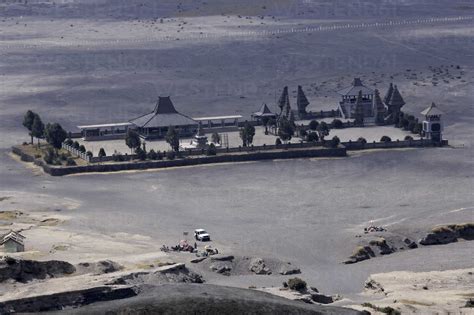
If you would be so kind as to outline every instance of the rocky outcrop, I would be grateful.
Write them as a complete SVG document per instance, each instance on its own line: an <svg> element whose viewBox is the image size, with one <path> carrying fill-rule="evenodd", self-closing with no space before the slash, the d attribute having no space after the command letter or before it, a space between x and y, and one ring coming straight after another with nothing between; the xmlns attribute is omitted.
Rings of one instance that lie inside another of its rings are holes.
<svg viewBox="0 0 474 315"><path fill-rule="evenodd" d="M350 264L358 262L369 259L372 257L375 257L375 254L370 246L357 246L352 255L349 257L350 258L343 263L348 264Z"/></svg>
<svg viewBox="0 0 474 315"><path fill-rule="evenodd" d="M113 261L109 260L104 260L102 261L90 263L86 262L82 263L79 263L76 267L78 273L90 273L99 274L110 273L122 270L123 266Z"/></svg>
<svg viewBox="0 0 474 315"><path fill-rule="evenodd" d="M370 245L375 247L378 249L378 253L381 255L385 255L393 253L395 251L394 248L390 247L385 239L381 237L381 238L376 239L369 242Z"/></svg>
<svg viewBox="0 0 474 315"><path fill-rule="evenodd" d="M474 239L474 223L467 223L465 224L460 224L446 225L440 226L433 228L431 232L421 239L419 243L422 245L435 245L446 244L454 242L457 242L459 238L470 240Z"/></svg>
<svg viewBox="0 0 474 315"><path fill-rule="evenodd" d="M41 279L57 277L62 277L73 273L77 270L72 264L62 261L37 261L17 259L9 257L4 257L0 259L0 283L9 280L25 283L37 279Z"/></svg>
<svg viewBox="0 0 474 315"><path fill-rule="evenodd" d="M264 275L268 275L272 273L270 269L267 267L266 266L264 260L260 258L254 258L250 260L249 270L255 273L255 274Z"/></svg>
<svg viewBox="0 0 474 315"><path fill-rule="evenodd" d="M12 300L6 302L0 303L0 314L7 314L21 312L39 312L61 310L67 307L77 307L91 304L97 302L129 298L137 295L137 289L130 287L121 288L106 286L101 286L82 290L57 293L48 295L31 297L22 299Z"/></svg>
<svg viewBox="0 0 474 315"><path fill-rule="evenodd" d="M231 264L227 262L223 262L219 261L221 262L216 262L212 264L211 263L210 269L215 272L221 274L225 275L229 275L233 268L232 269L232 264Z"/></svg>

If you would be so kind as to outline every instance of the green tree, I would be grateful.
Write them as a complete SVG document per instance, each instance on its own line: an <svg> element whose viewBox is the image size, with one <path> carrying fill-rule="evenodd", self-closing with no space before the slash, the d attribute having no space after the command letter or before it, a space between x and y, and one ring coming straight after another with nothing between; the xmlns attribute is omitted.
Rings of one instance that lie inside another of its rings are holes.
<svg viewBox="0 0 474 315"><path fill-rule="evenodd" d="M45 128L43 123L40 118L39 115L35 114L31 131L31 134L32 136L37 138L38 142L38 148L39 146L40 137L41 138L43 137L45 132Z"/></svg>
<svg viewBox="0 0 474 315"><path fill-rule="evenodd" d="M99 159L100 158L106 157L106 153L104 149L105 148L100 148L98 155Z"/></svg>
<svg viewBox="0 0 474 315"><path fill-rule="evenodd" d="M282 142L280 138L277 138L275 141L275 145L278 146L282 144Z"/></svg>
<svg viewBox="0 0 474 315"><path fill-rule="evenodd" d="M29 130L29 134L31 138L31 144L33 144L33 139L32 128L34 120L34 119L36 115L33 111L29 110L25 113L23 121L23 126L27 128Z"/></svg>
<svg viewBox="0 0 474 315"><path fill-rule="evenodd" d="M156 160L158 159L158 155L152 148L147 154L147 158L151 160Z"/></svg>
<svg viewBox="0 0 474 315"><path fill-rule="evenodd" d="M326 135L327 136L328 136L330 131L329 127L326 122L322 121L318 126L317 129L319 136L319 137L323 142Z"/></svg>
<svg viewBox="0 0 474 315"><path fill-rule="evenodd" d="M310 132L307 136L307 141L310 142L317 142L319 139L318 134L315 132Z"/></svg>
<svg viewBox="0 0 474 315"><path fill-rule="evenodd" d="M132 151L141 146L141 142L139 134L134 130L130 129L128 129L125 140L126 144L130 149L132 154L134 152Z"/></svg>
<svg viewBox="0 0 474 315"><path fill-rule="evenodd" d="M343 123L342 121L338 119L334 119L332 122L332 127L336 129L340 129L343 128Z"/></svg>
<svg viewBox="0 0 474 315"><path fill-rule="evenodd" d="M357 142L364 143L364 144L368 142L367 141L365 138L361 137L359 137L357 141Z"/></svg>
<svg viewBox="0 0 474 315"><path fill-rule="evenodd" d="M251 124L246 121L243 128L240 129L240 137L242 140L244 148L245 147L250 145L253 143L253 139L255 135L255 129Z"/></svg>
<svg viewBox="0 0 474 315"><path fill-rule="evenodd" d="M57 123L52 123L54 124L47 124L45 131L45 137L47 142L53 146L56 150L56 151L62 147L62 143L64 142L67 137L67 132L63 129L61 125Z"/></svg>
<svg viewBox="0 0 474 315"><path fill-rule="evenodd" d="M212 143L207 147L206 154L208 156L213 156L217 154L217 151L215 146L214 143Z"/></svg>
<svg viewBox="0 0 474 315"><path fill-rule="evenodd" d="M220 144L221 140L221 139L220 135L216 132L214 132L211 137L212 142L215 143Z"/></svg>
<svg viewBox="0 0 474 315"><path fill-rule="evenodd" d="M169 144L174 152L178 152L179 150L179 135L175 128L172 126L171 125L168 129L168 131L165 138L167 143Z"/></svg>
<svg viewBox="0 0 474 315"><path fill-rule="evenodd" d="M86 157L87 155L90 159L91 158L93 157L93 153L91 151L87 151L86 153Z"/></svg>
<svg viewBox="0 0 474 315"><path fill-rule="evenodd" d="M332 148L336 148L340 143L340 139L336 136L335 136L330 140L329 145Z"/></svg>
<svg viewBox="0 0 474 315"><path fill-rule="evenodd" d="M382 142L390 142L392 141L390 137L386 136L382 136L380 140Z"/></svg>
<svg viewBox="0 0 474 315"><path fill-rule="evenodd" d="M309 124L309 129L313 131L316 131L319 125L318 121L314 120L311 120Z"/></svg>
<svg viewBox="0 0 474 315"><path fill-rule="evenodd" d="M80 145L78 150L83 153L86 153L86 149L84 145Z"/></svg>
<svg viewBox="0 0 474 315"><path fill-rule="evenodd" d="M292 137L294 133L294 128L292 123L287 119L283 116L280 120L279 122L278 135L285 143L289 141Z"/></svg>

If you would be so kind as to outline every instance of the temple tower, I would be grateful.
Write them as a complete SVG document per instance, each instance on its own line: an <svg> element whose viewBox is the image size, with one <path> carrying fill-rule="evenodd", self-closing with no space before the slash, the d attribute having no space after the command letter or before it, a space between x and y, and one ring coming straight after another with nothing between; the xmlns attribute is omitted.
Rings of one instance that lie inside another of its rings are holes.
<svg viewBox="0 0 474 315"><path fill-rule="evenodd" d="M378 90L376 89L374 92L373 106L373 110L375 118L375 123L378 125L382 125L385 123L386 109L384 104L383 103Z"/></svg>

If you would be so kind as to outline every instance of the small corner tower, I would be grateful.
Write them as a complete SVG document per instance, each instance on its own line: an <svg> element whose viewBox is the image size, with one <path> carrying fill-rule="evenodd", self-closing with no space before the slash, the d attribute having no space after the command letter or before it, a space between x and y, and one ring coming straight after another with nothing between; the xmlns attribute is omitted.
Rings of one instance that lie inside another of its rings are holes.
<svg viewBox="0 0 474 315"><path fill-rule="evenodd" d="M425 120L423 122L423 132L426 138L430 139L434 142L441 142L442 138L443 125L442 124L441 117L444 113L436 107L434 101L428 108L421 112L422 115L425 116Z"/></svg>

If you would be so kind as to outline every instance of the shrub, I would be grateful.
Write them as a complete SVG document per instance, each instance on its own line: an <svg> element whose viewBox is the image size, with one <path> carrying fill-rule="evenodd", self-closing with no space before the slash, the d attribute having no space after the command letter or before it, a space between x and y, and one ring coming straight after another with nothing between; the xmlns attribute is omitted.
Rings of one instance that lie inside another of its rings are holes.
<svg viewBox="0 0 474 315"><path fill-rule="evenodd" d="M148 159L153 160L157 160L158 156L158 154L152 149L148 152L147 157Z"/></svg>
<svg viewBox="0 0 474 315"><path fill-rule="evenodd" d="M80 145L78 149L80 152L85 153L86 151L86 149L84 145Z"/></svg>
<svg viewBox="0 0 474 315"><path fill-rule="evenodd" d="M143 161L144 160L147 158L147 154L146 153L142 148L138 147L135 151L136 154L138 159Z"/></svg>
<svg viewBox="0 0 474 315"><path fill-rule="evenodd" d="M176 156L176 153L173 151L167 151L166 154L166 158L169 160L174 160Z"/></svg>
<svg viewBox="0 0 474 315"><path fill-rule="evenodd" d="M412 137L408 135L406 136L405 136L404 140L408 141L409 140L413 140L413 137Z"/></svg>
<svg viewBox="0 0 474 315"><path fill-rule="evenodd" d="M315 120L311 120L309 124L309 129L314 131L317 130L318 125L319 125L318 121Z"/></svg>
<svg viewBox="0 0 474 315"><path fill-rule="evenodd" d="M106 153L104 149L105 148L100 148L98 155L98 157L102 158L105 157L106 157Z"/></svg>
<svg viewBox="0 0 474 315"><path fill-rule="evenodd" d="M125 160L125 157L120 153L115 153L111 156L113 157L113 161L120 162Z"/></svg>
<svg viewBox="0 0 474 315"><path fill-rule="evenodd" d="M329 142L329 146L332 148L336 148L340 143L340 139L336 136L334 136Z"/></svg>
<svg viewBox="0 0 474 315"><path fill-rule="evenodd" d="M49 147L44 156L44 160L46 163L51 165L54 164L56 157L55 151L51 148L50 149Z"/></svg>
<svg viewBox="0 0 474 315"><path fill-rule="evenodd" d="M66 165L69 166L76 166L77 164L74 159L70 158L68 158L66 162Z"/></svg>
<svg viewBox="0 0 474 315"><path fill-rule="evenodd" d="M310 132L307 137L307 141L310 142L317 142L319 139L319 137L317 133L315 132Z"/></svg>
<svg viewBox="0 0 474 315"><path fill-rule="evenodd" d="M357 142L365 144L366 142L367 144L367 140L365 138L361 137L359 137L357 141Z"/></svg>
<svg viewBox="0 0 474 315"><path fill-rule="evenodd" d="M297 277L293 278L291 278L287 281L288 285L288 287L292 290L298 291L302 291L306 290L307 286L306 282L303 280Z"/></svg>
<svg viewBox="0 0 474 315"><path fill-rule="evenodd" d="M277 138L275 141L275 145L278 146L282 144L282 142L280 138Z"/></svg>
<svg viewBox="0 0 474 315"><path fill-rule="evenodd" d="M342 121L338 119L334 119L332 122L332 127L336 129L340 129L343 128L343 123Z"/></svg>
<svg viewBox="0 0 474 315"><path fill-rule="evenodd" d="M380 140L382 142L390 142L392 141L390 137L386 136L382 136Z"/></svg>
<svg viewBox="0 0 474 315"><path fill-rule="evenodd" d="M67 138L69 139L66 139L65 143L70 146L72 146L74 142L73 141L71 138Z"/></svg>
<svg viewBox="0 0 474 315"><path fill-rule="evenodd" d="M160 151L157 151L157 160L162 160L164 158L164 154Z"/></svg>
<svg viewBox="0 0 474 315"><path fill-rule="evenodd" d="M80 146L79 142L77 141L75 141L72 146L77 150L79 150Z"/></svg>
<svg viewBox="0 0 474 315"><path fill-rule="evenodd" d="M91 151L87 151L86 153L86 157L87 155L90 159L91 158L93 157L93 153Z"/></svg>
<svg viewBox="0 0 474 315"><path fill-rule="evenodd" d="M206 151L206 155L209 156L213 156L217 154L217 151L215 146L212 142L208 147Z"/></svg>
<svg viewBox="0 0 474 315"><path fill-rule="evenodd" d="M302 138L306 137L308 133L307 132L305 129L300 129L299 132L299 136Z"/></svg>

